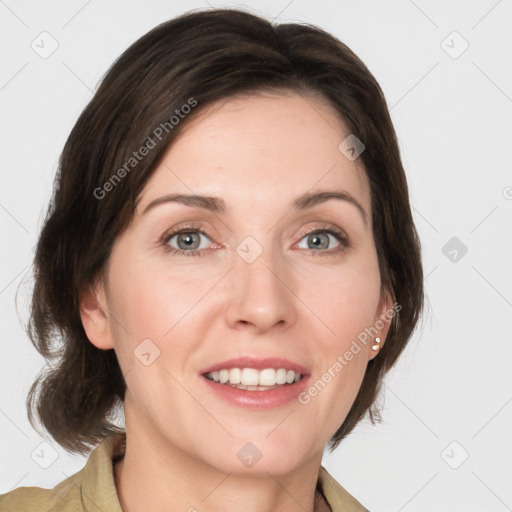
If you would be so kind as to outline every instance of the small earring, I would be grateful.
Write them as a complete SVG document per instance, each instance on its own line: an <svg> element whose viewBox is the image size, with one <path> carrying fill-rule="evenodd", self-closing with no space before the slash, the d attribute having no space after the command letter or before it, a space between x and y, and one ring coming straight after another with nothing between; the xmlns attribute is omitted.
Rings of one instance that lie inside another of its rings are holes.
<svg viewBox="0 0 512 512"><path fill-rule="evenodd" d="M376 344L372 345L372 350L376 351L379 350L379 346L381 341L379 337L376 337L374 341L376 342L374 343Z"/></svg>

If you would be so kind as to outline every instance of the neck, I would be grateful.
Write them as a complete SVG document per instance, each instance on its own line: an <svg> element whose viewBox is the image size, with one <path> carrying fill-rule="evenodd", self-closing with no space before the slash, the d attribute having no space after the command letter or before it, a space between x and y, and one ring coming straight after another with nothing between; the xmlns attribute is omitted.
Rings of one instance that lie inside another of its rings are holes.
<svg viewBox="0 0 512 512"><path fill-rule="evenodd" d="M124 457L114 465L115 482L120 503L124 512L141 512L149 510L158 510L164 512L209 512L221 510L225 512L276 512L321 512L330 510L323 497L316 489L322 453L317 454L301 466L283 474L273 475L269 472L260 472L257 476L222 472L156 435L147 435L143 429L137 430L141 423L135 423L135 430L130 428L127 421L126 451Z"/></svg>
<svg viewBox="0 0 512 512"><path fill-rule="evenodd" d="M227 512L239 511L242 506L244 511L305 512L331 512L330 508L321 492L314 489L307 493L298 493L306 496L295 496L283 487L284 493L276 493L275 487L281 485L277 480L273 481L273 489L268 492L263 489L259 490L254 486L237 483L236 479L229 480L229 475L224 475L209 492L201 485L202 493L196 493L194 498L190 492L177 492L178 485L164 488L165 495L153 493L152 489L159 486L148 485L137 476L134 480L129 468L124 468L124 459L115 464L115 483L123 512L135 512L147 510L148 502L152 508L158 506L163 512L208 512L220 509ZM197 486L197 481L188 483L187 487L191 489ZM221 484L223 488L221 492L217 492ZM214 491L218 494L213 496ZM153 498L158 495L158 499Z"/></svg>

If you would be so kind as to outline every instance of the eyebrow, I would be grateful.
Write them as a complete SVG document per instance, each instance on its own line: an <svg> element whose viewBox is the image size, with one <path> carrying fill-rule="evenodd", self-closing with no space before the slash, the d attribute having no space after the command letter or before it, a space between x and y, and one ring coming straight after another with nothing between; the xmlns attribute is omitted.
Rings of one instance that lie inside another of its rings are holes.
<svg viewBox="0 0 512 512"><path fill-rule="evenodd" d="M218 197L193 194L170 194L158 198L149 203L144 209L141 215L143 215L156 206L165 203L177 203L192 207L201 208L216 213L227 213L230 211L224 200ZM306 192L294 200L290 205L291 209L304 210L333 199L345 201L351 204L357 208L361 215L365 224L368 224L368 214L361 204L348 192L342 190L339 191Z"/></svg>

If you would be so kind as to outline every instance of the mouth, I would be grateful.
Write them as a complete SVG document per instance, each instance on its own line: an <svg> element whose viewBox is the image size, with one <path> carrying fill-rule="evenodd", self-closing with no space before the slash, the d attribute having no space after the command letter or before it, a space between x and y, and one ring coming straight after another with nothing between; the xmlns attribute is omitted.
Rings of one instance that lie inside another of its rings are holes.
<svg viewBox="0 0 512 512"><path fill-rule="evenodd" d="M296 400L298 395L305 389L310 377L310 371L305 367L286 358L278 357L262 357L246 356L220 362L203 369L200 373L209 391L215 396L231 406L246 408L253 410L267 410L281 407Z"/></svg>
<svg viewBox="0 0 512 512"><path fill-rule="evenodd" d="M225 368L218 370L208 372L203 374L205 378L218 384L248 391L268 391L289 386L302 381L303 375L298 371L281 367L260 369L249 367L236 367L234 368Z"/></svg>

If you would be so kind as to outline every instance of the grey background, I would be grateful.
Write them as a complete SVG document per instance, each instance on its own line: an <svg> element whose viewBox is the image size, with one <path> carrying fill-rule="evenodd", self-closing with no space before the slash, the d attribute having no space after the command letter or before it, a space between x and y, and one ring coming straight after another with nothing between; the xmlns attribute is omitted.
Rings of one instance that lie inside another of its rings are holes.
<svg viewBox="0 0 512 512"><path fill-rule="evenodd" d="M374 427L366 420L332 455L326 454L323 465L353 494L374 512L403 511L512 511L512 436L512 379L511 370L512 276L510 270L512 204L511 139L510 120L512 113L512 1L379 1L288 0L235 3L195 1L28 1L0 0L0 106L1 110L0 267L0 392L0 494L19 486L52 487L84 466L86 458L70 455L35 432L28 424L24 402L29 386L44 363L27 338L17 318L26 319L32 252L50 194L58 157L68 133L108 67L126 47L158 23L190 9L225 6L244 6L279 21L301 21L316 24L336 35L359 55L379 81L387 98L398 136L409 183L415 220L422 240L428 308L425 318L399 363L389 374L383 395L384 423ZM15 306L15 293L18 288L18 312ZM48 56L53 44L59 47Z"/></svg>

